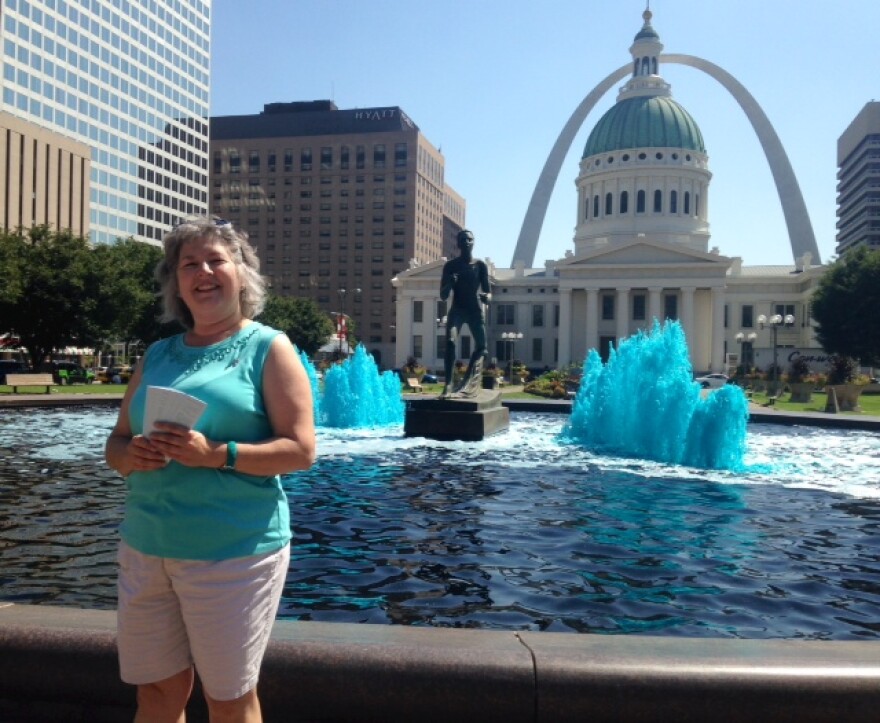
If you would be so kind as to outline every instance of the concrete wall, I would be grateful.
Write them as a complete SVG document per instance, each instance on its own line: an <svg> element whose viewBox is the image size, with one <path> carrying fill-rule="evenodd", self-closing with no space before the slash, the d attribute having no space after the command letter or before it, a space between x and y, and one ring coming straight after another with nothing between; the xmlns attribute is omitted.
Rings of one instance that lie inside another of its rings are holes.
<svg viewBox="0 0 880 723"><path fill-rule="evenodd" d="M880 704L880 642L769 641L586 635L277 621L261 674L260 691L266 721L355 722L564 723L569 721L746 722L876 721ZM0 721L116 722L132 720L135 691L117 680L114 612L53 607L8 605L0 609ZM188 721L206 720L205 709L197 693L188 712Z"/></svg>

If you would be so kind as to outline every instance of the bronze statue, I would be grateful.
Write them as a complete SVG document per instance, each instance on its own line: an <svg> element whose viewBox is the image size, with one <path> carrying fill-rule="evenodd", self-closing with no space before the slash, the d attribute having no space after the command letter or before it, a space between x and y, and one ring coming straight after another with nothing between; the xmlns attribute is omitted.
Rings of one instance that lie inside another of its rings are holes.
<svg viewBox="0 0 880 723"><path fill-rule="evenodd" d="M447 262L444 266L441 279L440 298L445 301L452 292L452 303L447 315L445 360L445 383L440 398L476 396L481 388L483 361L488 352L486 334L485 306L491 299L488 268L484 261L472 257L474 234L467 230L461 230L457 237L457 245L460 251L459 256ZM474 341L474 347L465 376L452 392L453 367L456 357L456 345L462 326L467 323Z"/></svg>

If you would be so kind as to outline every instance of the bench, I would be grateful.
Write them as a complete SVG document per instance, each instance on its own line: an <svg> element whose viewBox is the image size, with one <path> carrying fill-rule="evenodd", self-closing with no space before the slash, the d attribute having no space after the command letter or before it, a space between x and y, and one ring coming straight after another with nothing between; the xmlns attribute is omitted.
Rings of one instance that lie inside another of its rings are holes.
<svg viewBox="0 0 880 723"><path fill-rule="evenodd" d="M12 387L14 393L17 393L19 386L41 386L45 385L46 389L45 394L50 394L50 386L54 385L53 375L50 373L28 373L24 374L6 374L6 385Z"/></svg>
<svg viewBox="0 0 880 723"><path fill-rule="evenodd" d="M423 388L416 378L412 377L408 377L406 380L406 384L407 388L413 391L418 392L422 392Z"/></svg>

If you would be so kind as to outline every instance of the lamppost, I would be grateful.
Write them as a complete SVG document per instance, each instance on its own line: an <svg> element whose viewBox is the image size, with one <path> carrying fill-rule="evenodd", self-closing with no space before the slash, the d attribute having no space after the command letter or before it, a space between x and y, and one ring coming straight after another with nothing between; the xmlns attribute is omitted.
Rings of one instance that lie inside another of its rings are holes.
<svg viewBox="0 0 880 723"><path fill-rule="evenodd" d="M735 335L735 339L740 345L740 363L739 365L743 367L744 371L747 371L745 363L744 348L745 341L748 341L751 345L757 337L757 332L751 332L747 333L740 331Z"/></svg>
<svg viewBox="0 0 880 723"><path fill-rule="evenodd" d="M777 340L778 330L781 325L789 326L793 325L795 320L794 316L790 314L783 316L780 314L774 314L768 318L764 315L760 315L757 320L760 328L764 329L765 326L769 326L772 330L773 360L773 391L776 393L779 373L777 359L777 350L778 352Z"/></svg>
<svg viewBox="0 0 880 723"><path fill-rule="evenodd" d="M515 343L523 338L523 332L511 332L503 332L501 336L504 341L509 343L508 360L508 379L511 384L513 383L512 372L512 366L515 349Z"/></svg>

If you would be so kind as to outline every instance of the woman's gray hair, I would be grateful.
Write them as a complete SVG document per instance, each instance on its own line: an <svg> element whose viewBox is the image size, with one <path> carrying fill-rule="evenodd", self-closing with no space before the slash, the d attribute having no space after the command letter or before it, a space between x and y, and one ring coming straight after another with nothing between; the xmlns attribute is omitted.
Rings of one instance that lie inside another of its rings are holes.
<svg viewBox="0 0 880 723"><path fill-rule="evenodd" d="M215 218L198 217L185 220L174 227L163 239L164 257L157 265L155 275L160 285L160 292L163 302L162 322L179 321L186 329L192 329L194 322L191 312L180 297L176 271L182 246L187 242L197 239L216 240L224 244L233 260L243 283L241 295L241 311L245 318L253 319L261 313L265 304L267 293L265 279L259 274L259 260L244 231L234 229L230 222Z"/></svg>

